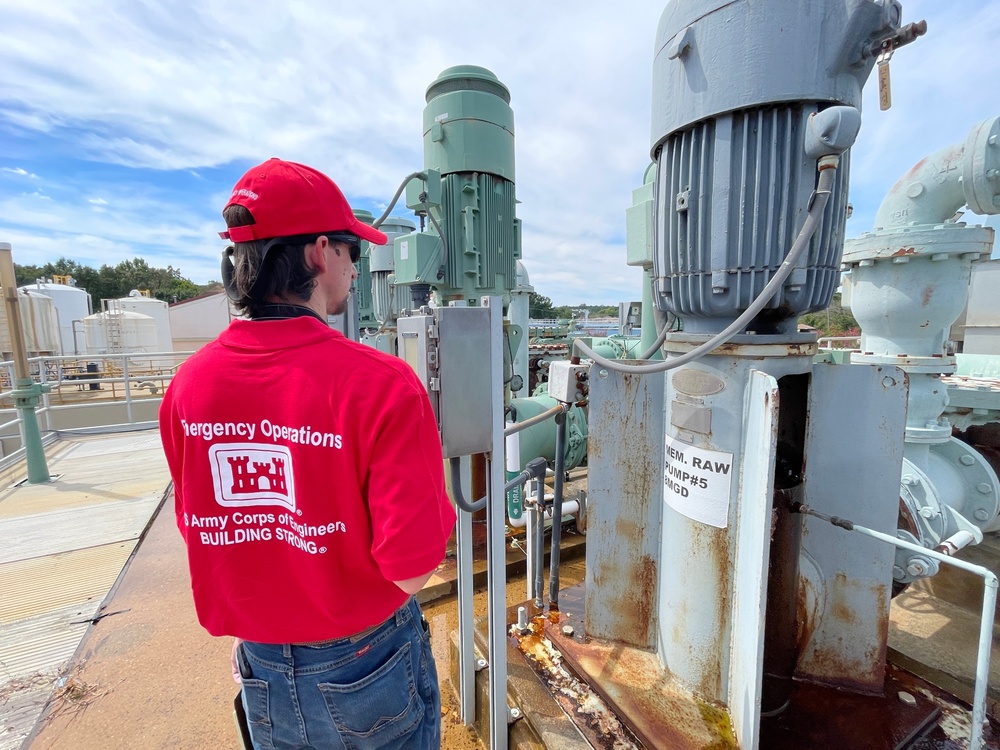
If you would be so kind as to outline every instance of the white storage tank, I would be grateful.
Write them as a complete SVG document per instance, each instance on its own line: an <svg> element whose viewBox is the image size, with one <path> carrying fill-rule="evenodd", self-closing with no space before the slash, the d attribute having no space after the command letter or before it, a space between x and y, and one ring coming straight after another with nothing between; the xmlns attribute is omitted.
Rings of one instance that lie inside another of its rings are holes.
<svg viewBox="0 0 1000 750"><path fill-rule="evenodd" d="M20 287L20 289L43 294L52 299L57 317L60 342L60 348L55 351L56 354L71 355L82 353L85 347L79 322L92 313L90 296L85 290L73 285L71 277L55 277L51 280L41 279L32 284ZM59 279L66 279L67 283L61 283Z"/></svg>
<svg viewBox="0 0 1000 750"><path fill-rule="evenodd" d="M83 318L83 330L86 343L86 353L91 355L158 351L158 342L155 322L153 318L145 314L124 310L110 310Z"/></svg>
<svg viewBox="0 0 1000 750"><path fill-rule="evenodd" d="M18 296L26 349L29 356L44 354L49 355L58 354L61 346L58 316L52 299L44 294L22 289ZM2 305L0 311L0 348L5 359L11 359L13 351L10 328L7 317L6 305Z"/></svg>
<svg viewBox="0 0 1000 750"><path fill-rule="evenodd" d="M143 351L169 352L173 349L168 306L167 302L155 298L144 296L139 290L132 290L128 296L112 300L106 300L107 311L113 311L117 310L138 313L150 317L154 322L156 345Z"/></svg>

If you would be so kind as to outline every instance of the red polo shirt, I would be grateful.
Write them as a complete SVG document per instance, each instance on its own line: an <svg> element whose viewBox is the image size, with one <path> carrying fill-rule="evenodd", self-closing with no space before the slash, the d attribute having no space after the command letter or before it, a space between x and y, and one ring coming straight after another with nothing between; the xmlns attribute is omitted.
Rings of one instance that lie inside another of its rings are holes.
<svg viewBox="0 0 1000 750"><path fill-rule="evenodd" d="M174 486L177 524L186 542L195 604L200 622L214 636L228 635L265 643L312 642L350 635L387 618L408 596L391 581L417 577L434 569L441 562L456 516L445 491L439 434L424 387L404 361L351 341L310 316L276 321L236 321L217 339L181 365L160 406L160 431Z"/></svg>

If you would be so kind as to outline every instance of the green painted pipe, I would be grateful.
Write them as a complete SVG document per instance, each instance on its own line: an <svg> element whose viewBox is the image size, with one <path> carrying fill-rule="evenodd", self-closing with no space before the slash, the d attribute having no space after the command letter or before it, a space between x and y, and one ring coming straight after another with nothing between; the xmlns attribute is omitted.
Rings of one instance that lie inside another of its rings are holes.
<svg viewBox="0 0 1000 750"><path fill-rule="evenodd" d="M556 422L550 419L519 432L520 464L522 468L532 459L541 456L551 463L555 459ZM581 407L573 406L566 415L566 443L564 453L566 471L583 464L587 452L587 425L585 412ZM516 422L521 422L538 415L558 405L559 401L546 395L511 399L510 405L516 410Z"/></svg>

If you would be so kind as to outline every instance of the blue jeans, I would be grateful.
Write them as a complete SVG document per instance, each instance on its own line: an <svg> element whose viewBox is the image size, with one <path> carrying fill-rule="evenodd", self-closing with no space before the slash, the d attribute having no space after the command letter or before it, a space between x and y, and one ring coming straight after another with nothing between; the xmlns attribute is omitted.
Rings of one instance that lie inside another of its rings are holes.
<svg viewBox="0 0 1000 750"><path fill-rule="evenodd" d="M255 750L437 750L440 746L440 696L429 633L416 599L412 597L394 615L373 631L359 637L345 638L314 646L243 643L238 658L247 677L242 678L242 698Z"/></svg>

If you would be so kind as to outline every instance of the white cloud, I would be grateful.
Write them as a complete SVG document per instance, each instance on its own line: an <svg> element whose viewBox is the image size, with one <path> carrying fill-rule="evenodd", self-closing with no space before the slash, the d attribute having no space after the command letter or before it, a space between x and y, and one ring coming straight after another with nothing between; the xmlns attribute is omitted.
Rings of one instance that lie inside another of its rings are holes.
<svg viewBox="0 0 1000 750"><path fill-rule="evenodd" d="M28 177L32 179L38 179L38 175L30 172L20 167L2 167L0 171L6 172L12 174L19 176Z"/></svg>
<svg viewBox="0 0 1000 750"><path fill-rule="evenodd" d="M56 139L65 153L100 164L193 174L210 181L213 167L279 156L312 164L332 174L353 199L383 206L405 175L423 167L422 120L426 87L451 64L475 64L491 69L510 90L515 119L518 214L524 225L524 257L534 287L558 303L607 302L638 298L640 272L624 265L624 213L648 163L652 57L655 30L666 0L609 5L595 0L566 4L515 2L502 10L480 3L454 4L436 0L375 13L370 3L248 0L237 9L222 0L182 1L166 5L145 0L108 0L98 13L84 0L44 3L4 0L5 42L0 49L0 128L20 136ZM928 35L896 53L891 63L894 109L879 112L873 79L866 89L863 128L852 158L852 199L856 208L847 236L870 229L879 201L898 176L923 155L964 137L970 126L998 110L994 84L1000 77L994 42L1000 32L1000 5L984 0L904 0L904 21L928 18ZM179 264L186 275L199 283L217 277L216 220L230 185L220 185L211 207L171 202L166 211L152 175L149 194L122 186L75 184L79 192L108 202L78 204L45 184L57 207L0 192L0 225L64 238L67 228L106 240L107 263L135 256L127 249L141 243L153 265ZM2 170L22 177L29 170L12 165Z"/></svg>

